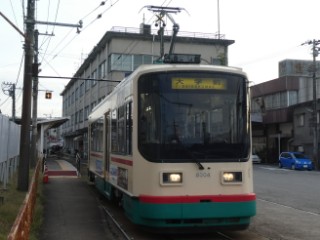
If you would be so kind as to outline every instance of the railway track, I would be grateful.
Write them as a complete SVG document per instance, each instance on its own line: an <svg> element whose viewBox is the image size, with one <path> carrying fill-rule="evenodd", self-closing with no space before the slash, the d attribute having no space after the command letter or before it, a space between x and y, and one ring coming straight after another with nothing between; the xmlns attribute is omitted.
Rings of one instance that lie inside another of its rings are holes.
<svg viewBox="0 0 320 240"><path fill-rule="evenodd" d="M109 220L113 223L111 227L110 223L109 226L110 227L114 230L112 232L114 233L115 237L120 238L118 239L131 240L135 238L129 236L128 234L118 221L114 218L112 214L107 208L108 207L102 206L103 211L107 214ZM117 231L114 231L115 230Z"/></svg>
<svg viewBox="0 0 320 240"><path fill-rule="evenodd" d="M267 240L267 238L260 236L253 232L249 231L243 231L235 232L237 231L221 232L204 233L192 234L159 234L147 232L138 227L134 225L124 216L123 209L105 199L100 199L101 206L106 215L107 223L111 233L115 240L167 240Z"/></svg>

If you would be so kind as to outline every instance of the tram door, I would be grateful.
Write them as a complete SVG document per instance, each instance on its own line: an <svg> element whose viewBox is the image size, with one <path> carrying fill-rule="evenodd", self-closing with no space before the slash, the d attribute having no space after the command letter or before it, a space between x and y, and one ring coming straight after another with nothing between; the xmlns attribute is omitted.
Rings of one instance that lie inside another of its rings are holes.
<svg viewBox="0 0 320 240"><path fill-rule="evenodd" d="M110 137L111 132L110 125L110 111L108 111L105 115L105 147L104 145L105 151L105 175L109 180L109 176L110 160L110 143L111 135Z"/></svg>

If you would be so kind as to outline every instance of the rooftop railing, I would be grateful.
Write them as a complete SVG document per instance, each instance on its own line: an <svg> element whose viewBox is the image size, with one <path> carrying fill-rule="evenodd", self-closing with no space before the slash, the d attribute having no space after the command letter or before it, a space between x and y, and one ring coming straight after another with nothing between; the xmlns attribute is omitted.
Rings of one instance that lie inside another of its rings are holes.
<svg viewBox="0 0 320 240"><path fill-rule="evenodd" d="M216 33L211 33L193 32L179 31L177 36L182 37L200 38L213 39L225 39L225 35L224 34ZM147 34L154 35L158 35L158 29L148 29L148 30L141 28L125 27L117 26L113 26L110 31L113 32L130 33L141 34L144 32L149 31L149 33ZM165 36L172 36L173 31L169 30L165 30L164 33Z"/></svg>

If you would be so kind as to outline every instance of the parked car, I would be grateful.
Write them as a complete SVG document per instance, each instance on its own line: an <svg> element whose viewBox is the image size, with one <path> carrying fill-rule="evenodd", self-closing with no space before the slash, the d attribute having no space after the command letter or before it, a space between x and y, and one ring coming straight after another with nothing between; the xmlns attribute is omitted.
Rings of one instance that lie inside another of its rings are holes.
<svg viewBox="0 0 320 240"><path fill-rule="evenodd" d="M313 163L310 158L309 158L302 153L298 152L282 152L279 157L279 166L280 168L285 167L283 168L298 169L303 169L312 170L313 168Z"/></svg>
<svg viewBox="0 0 320 240"><path fill-rule="evenodd" d="M252 162L255 163L261 163L261 159L258 155L254 154L252 154Z"/></svg>

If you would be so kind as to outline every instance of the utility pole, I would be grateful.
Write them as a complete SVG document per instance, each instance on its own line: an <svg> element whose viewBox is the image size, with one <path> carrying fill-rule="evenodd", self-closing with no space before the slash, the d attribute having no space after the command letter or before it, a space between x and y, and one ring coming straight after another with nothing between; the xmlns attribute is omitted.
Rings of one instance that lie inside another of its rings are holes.
<svg viewBox="0 0 320 240"><path fill-rule="evenodd" d="M18 190L23 191L28 191L29 183L29 176L30 138L30 131L31 109L31 103L32 81L32 71L34 51L33 47L34 41L35 0L28 0L27 9L27 17L25 22L26 26L25 41L24 50L25 48L24 80L23 91L22 114L21 128L20 145L20 158L19 163L18 186Z"/></svg>
<svg viewBox="0 0 320 240"><path fill-rule="evenodd" d="M38 156L37 145L37 134L38 136L37 129L37 114L38 94L38 74L40 70L39 71L38 52L38 39L39 35L42 35L53 36L53 34L40 34L38 30L34 30L34 50L35 56L34 54L33 75L33 84L32 99L33 97L32 106L32 133L31 154L31 160L30 165L31 167L35 167L37 160ZM39 150L42 151L42 149Z"/></svg>
<svg viewBox="0 0 320 240"><path fill-rule="evenodd" d="M5 94L10 95L8 96L12 98L12 120L14 123L15 119L15 95L16 85L12 83L4 83L6 82L2 83L2 90L4 93Z"/></svg>
<svg viewBox="0 0 320 240"><path fill-rule="evenodd" d="M16 116L15 118L16 106L15 95L16 85L14 84L12 84L12 88L10 96L12 97L12 120L14 123Z"/></svg>
<svg viewBox="0 0 320 240"><path fill-rule="evenodd" d="M39 34L38 30L34 30L34 41L35 39L34 46L34 52L35 52L33 68L33 89L32 94L33 102L32 100L33 105L32 110L32 133L31 154L31 159L30 166L35 168L37 156L36 142L37 144L37 112L38 84L38 65L39 67L38 60L38 38Z"/></svg>
<svg viewBox="0 0 320 240"><path fill-rule="evenodd" d="M313 40L312 43L313 66L312 68L313 88L313 108L314 128L314 133L313 140L314 138L313 145L314 149L313 150L313 158L315 165L316 169L319 170L319 165L320 165L318 157L318 119L317 100L317 85L316 74L317 70L316 63L316 57L318 56L319 48L317 47L320 43L320 40Z"/></svg>
<svg viewBox="0 0 320 240"><path fill-rule="evenodd" d="M318 141L318 120L317 99L317 81L316 74L317 70L316 61L316 56L317 58L319 52L319 48L318 45L320 44L320 40L315 40L315 39L312 41L308 41L302 44L303 45L305 44L312 45L312 53L313 59L312 70L313 90L313 113L312 111L313 117L313 159L315 166L316 169L319 170L320 164L318 157Z"/></svg>

